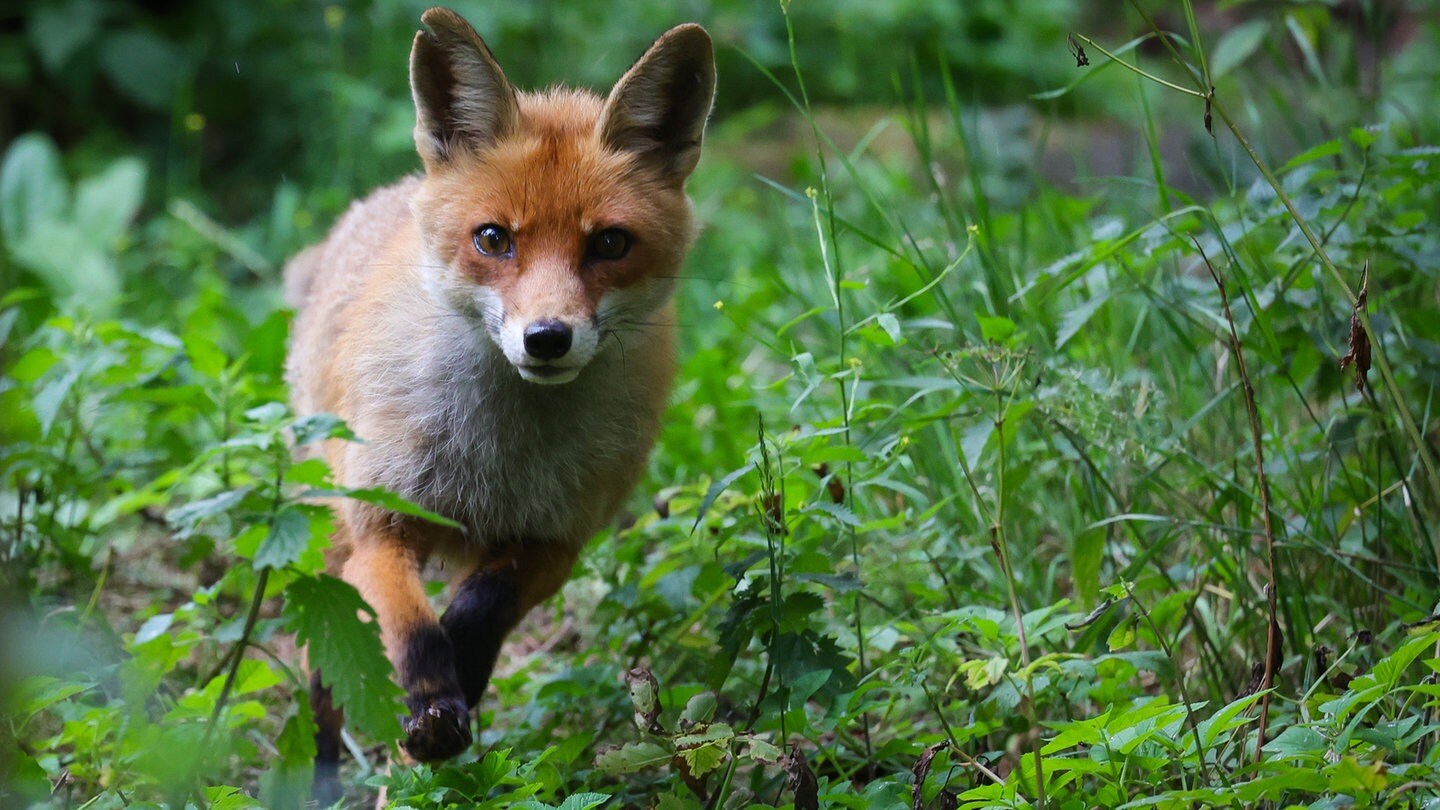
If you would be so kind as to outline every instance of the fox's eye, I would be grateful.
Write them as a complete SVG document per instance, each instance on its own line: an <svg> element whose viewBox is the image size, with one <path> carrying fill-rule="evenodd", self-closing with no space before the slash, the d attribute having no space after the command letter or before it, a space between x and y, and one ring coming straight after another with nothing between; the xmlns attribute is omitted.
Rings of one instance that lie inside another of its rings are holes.
<svg viewBox="0 0 1440 810"><path fill-rule="evenodd" d="M493 224L484 224L475 231L473 239L476 249L483 255L495 257L502 257L511 253L513 246L510 233L501 226Z"/></svg>
<svg viewBox="0 0 1440 810"><path fill-rule="evenodd" d="M597 233L590 239L589 252L591 257L603 260L616 260L625 256L630 248L632 239L626 231L616 228L608 228Z"/></svg>

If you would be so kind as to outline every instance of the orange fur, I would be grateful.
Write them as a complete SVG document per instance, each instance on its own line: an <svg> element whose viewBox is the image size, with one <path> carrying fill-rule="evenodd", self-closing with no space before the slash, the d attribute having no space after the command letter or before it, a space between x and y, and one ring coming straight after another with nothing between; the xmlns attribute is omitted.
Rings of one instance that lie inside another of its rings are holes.
<svg viewBox="0 0 1440 810"><path fill-rule="evenodd" d="M327 441L322 451L340 484L352 487L382 486L462 524L463 530L445 529L353 500L339 504L331 567L358 588L376 611L387 651L400 672L406 644L438 621L424 594L420 569L433 554L449 560L461 573L490 572L510 583L518 612L503 627L561 587L582 545L612 518L643 470L673 376L673 321L669 294L695 230L683 185L696 159L714 82L709 40L696 26L681 26L662 37L606 98L574 89L525 94L512 89L485 44L455 14L432 8L412 53L411 74L417 108L416 142L427 171L380 190L352 206L323 242L300 253L286 268L286 291L297 312L287 372L297 413L331 412L343 417L363 442ZM477 230L488 223L506 230L514 255L483 255L476 243ZM531 329L565 330L570 350L553 359L531 346ZM619 258L598 258L591 243L607 228L627 233L629 250Z"/></svg>

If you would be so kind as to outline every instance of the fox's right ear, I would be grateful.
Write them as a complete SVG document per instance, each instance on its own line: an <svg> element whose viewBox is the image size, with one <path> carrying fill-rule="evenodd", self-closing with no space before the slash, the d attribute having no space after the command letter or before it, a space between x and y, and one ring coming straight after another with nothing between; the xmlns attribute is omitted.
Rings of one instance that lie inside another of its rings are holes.
<svg viewBox="0 0 1440 810"><path fill-rule="evenodd" d="M420 19L431 30L417 32L410 57L410 80L417 118L414 134L417 149L427 169L438 167L452 159L458 150L477 150L492 144L514 129L519 118L516 92L486 44L465 20L449 9L431 7Z"/></svg>

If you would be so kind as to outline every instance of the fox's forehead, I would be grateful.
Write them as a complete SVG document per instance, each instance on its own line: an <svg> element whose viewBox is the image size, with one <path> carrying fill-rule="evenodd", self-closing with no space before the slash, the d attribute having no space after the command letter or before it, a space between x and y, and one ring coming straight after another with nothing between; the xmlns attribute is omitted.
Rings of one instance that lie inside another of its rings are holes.
<svg viewBox="0 0 1440 810"><path fill-rule="evenodd" d="M521 95L520 120L517 129L479 154L460 156L442 169L431 172L427 183L436 214L444 210L442 227L467 230L489 221L517 230L563 228L589 230L653 220L668 195L640 172L633 155L607 147L597 129L604 102L586 91L554 90L534 95Z"/></svg>

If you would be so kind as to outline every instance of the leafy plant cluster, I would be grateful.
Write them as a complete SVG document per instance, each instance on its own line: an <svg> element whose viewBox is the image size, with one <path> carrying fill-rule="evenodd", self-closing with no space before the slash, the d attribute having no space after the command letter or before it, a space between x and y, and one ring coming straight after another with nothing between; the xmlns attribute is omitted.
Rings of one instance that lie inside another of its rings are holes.
<svg viewBox="0 0 1440 810"><path fill-rule="evenodd" d="M798 4L746 14L719 5L696 11L771 32L724 73L794 113L733 112L716 119L692 192L707 226L680 294L686 356L660 448L625 524L596 539L562 598L537 612L505 654L470 754L440 767L396 761L396 691L359 595L321 571L333 498L359 498L441 521L386 492L340 490L303 447L356 439L334 418L293 419L281 380L287 318L275 299L277 265L311 229L299 214L339 207L361 173L351 114L402 122L404 106L337 101L328 131L357 150L305 148L327 172L242 191L270 207L240 226L204 211L198 177L161 180L157 166L94 144L62 152L43 134L15 139L0 162L4 278L17 282L0 304L4 373L0 388L0 802L22 806L296 806L306 794L313 729L299 644L344 692L352 801L382 788L391 807L758 807L1427 806L1440 800L1440 456L1435 390L1440 377L1440 122L1434 118L1440 29L1421 5L1370 8L1359 22L1316 7L1267 7L1232 21L1182 2L1179 12L1132 3L1122 32L1020 26L1002 35L1064 68L1035 100L1027 137L986 141L999 120L975 106L952 60L924 50L891 75L903 105L862 135L827 128L825 101L859 91L809 64L823 26ZM1074 143L1088 123L1054 111L1097 87L1130 125L1124 177L1078 175L1069 191L1041 176L1035 156ZM370 71L398 82L394 59L349 61L342 48L306 78L339 93ZM933 19L936 30L972 32L945 7L845 8L861 27ZM784 173L755 181L745 150L780 120L790 123ZM578 36L590 12L566 9L553 19L510 16L516 37ZM1387 37L1404 46L1369 66L1355 55ZM222 36L282 30L272 9L263 24ZM653 9L619 13L640 28Z"/></svg>

